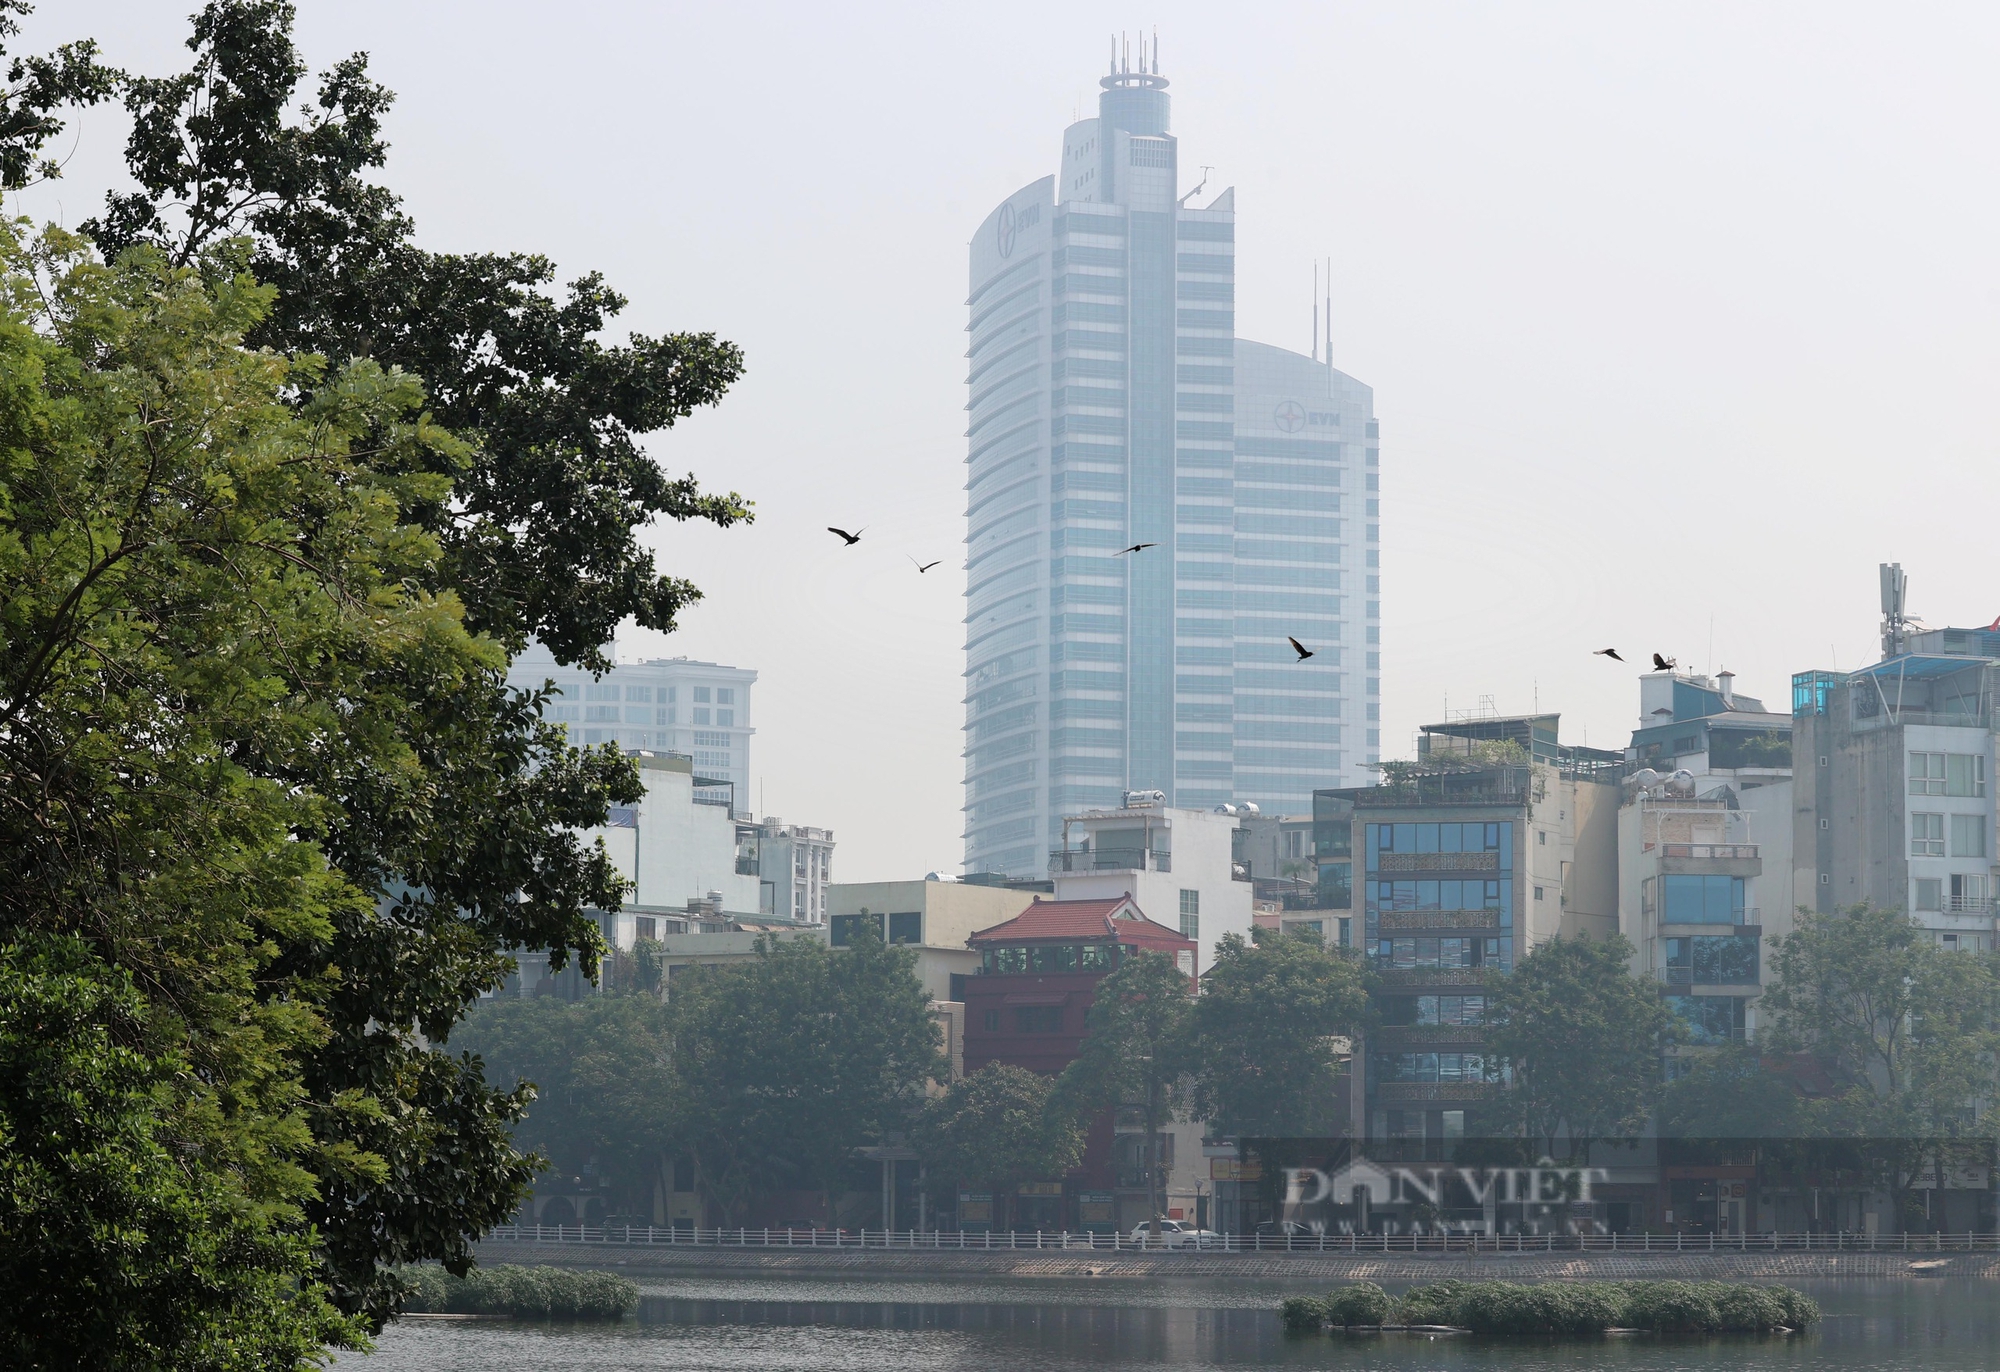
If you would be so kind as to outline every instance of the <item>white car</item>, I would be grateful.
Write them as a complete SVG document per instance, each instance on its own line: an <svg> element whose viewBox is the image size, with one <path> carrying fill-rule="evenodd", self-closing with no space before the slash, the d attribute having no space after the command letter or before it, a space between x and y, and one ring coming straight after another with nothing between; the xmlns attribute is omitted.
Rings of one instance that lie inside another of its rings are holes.
<svg viewBox="0 0 2000 1372"><path fill-rule="evenodd" d="M1159 1229L1158 1241L1164 1246L1171 1247L1193 1246L1204 1247L1220 1243L1222 1236L1216 1232L1200 1229L1191 1223L1164 1218L1158 1221ZM1131 1237L1136 1241L1149 1241L1152 1237L1152 1225L1142 1222L1131 1231Z"/></svg>

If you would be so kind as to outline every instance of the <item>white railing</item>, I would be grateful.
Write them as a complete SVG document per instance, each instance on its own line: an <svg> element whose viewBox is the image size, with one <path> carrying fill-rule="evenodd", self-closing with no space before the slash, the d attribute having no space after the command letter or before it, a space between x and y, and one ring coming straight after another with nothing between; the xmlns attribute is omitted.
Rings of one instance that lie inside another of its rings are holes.
<svg viewBox="0 0 2000 1372"><path fill-rule="evenodd" d="M1561 1252L1667 1253L1800 1252L2000 1252L2000 1232L1876 1234L1855 1233L1617 1234L1391 1234L1377 1233L1189 1236L1039 1231L1004 1232L841 1230L754 1227L702 1228L520 1225L498 1227L487 1236L488 1241L768 1249L864 1249L924 1251L1075 1251L1243 1253L1510 1253Z"/></svg>

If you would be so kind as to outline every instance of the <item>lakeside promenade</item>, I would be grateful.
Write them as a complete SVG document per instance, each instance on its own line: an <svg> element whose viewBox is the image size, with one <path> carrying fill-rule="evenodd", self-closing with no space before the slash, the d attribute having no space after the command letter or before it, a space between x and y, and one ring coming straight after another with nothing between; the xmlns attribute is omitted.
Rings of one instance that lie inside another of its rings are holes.
<svg viewBox="0 0 2000 1372"><path fill-rule="evenodd" d="M777 1275L975 1275L1069 1279L1156 1278L1190 1276L1309 1282L1368 1280L1377 1281L1623 1279L1757 1280L1859 1278L2000 1278L2000 1254L1985 1252L1708 1252L1366 1253L1173 1251L1149 1252L922 1250L867 1248L791 1249L491 1238L475 1248L481 1264L512 1263L604 1267L682 1274L719 1273Z"/></svg>

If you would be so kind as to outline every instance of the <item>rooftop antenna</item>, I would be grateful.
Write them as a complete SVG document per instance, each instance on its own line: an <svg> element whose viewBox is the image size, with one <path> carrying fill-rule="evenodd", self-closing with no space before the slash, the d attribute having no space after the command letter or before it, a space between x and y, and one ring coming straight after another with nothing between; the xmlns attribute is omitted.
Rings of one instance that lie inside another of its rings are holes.
<svg viewBox="0 0 2000 1372"><path fill-rule="evenodd" d="M1331 371L1331 260L1330 255L1326 260L1325 299L1326 341L1326 365Z"/></svg>
<svg viewBox="0 0 2000 1372"><path fill-rule="evenodd" d="M1118 70L1118 36L1114 35L1111 38L1111 55L1109 69L1109 74L1116 75Z"/></svg>
<svg viewBox="0 0 2000 1372"><path fill-rule="evenodd" d="M1903 655L1905 635L1910 627L1910 619L1907 613L1907 577L1899 563L1879 564L1882 622L1881 640L1883 661Z"/></svg>
<svg viewBox="0 0 2000 1372"><path fill-rule="evenodd" d="M1312 299L1313 313L1312 356L1314 361L1319 361L1319 298L1320 294L1318 276L1319 264L1316 259L1313 266L1314 276L1314 286Z"/></svg>
<svg viewBox="0 0 2000 1372"><path fill-rule="evenodd" d="M1153 53L1152 74L1159 75L1159 42L1157 34L1157 27L1155 26L1153 34Z"/></svg>

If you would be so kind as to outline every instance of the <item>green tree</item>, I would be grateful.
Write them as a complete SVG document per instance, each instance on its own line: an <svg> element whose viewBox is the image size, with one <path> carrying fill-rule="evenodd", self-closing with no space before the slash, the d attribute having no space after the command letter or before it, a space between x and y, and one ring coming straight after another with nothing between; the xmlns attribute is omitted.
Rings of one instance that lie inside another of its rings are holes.
<svg viewBox="0 0 2000 1372"><path fill-rule="evenodd" d="M1848 1085L1845 1092L1810 1105L1809 1130L1821 1136L1871 1140L1870 1152L1907 1223L1921 1218L1916 1186L1928 1168L1945 1166L1955 1143L1991 1137L1991 1115L1980 1117L2000 1089L2000 979L1991 960L1943 950L1904 912L1862 904L1828 913L1799 910L1792 935L1776 940L1769 961L1774 980L1760 1001L1767 1023L1761 1040L1771 1049L1817 1055Z"/></svg>
<svg viewBox="0 0 2000 1372"><path fill-rule="evenodd" d="M1053 1107L1054 1080L1021 1068L991 1062L927 1103L912 1132L912 1142L937 1186L963 1181L998 1196L1011 1195L1022 1182L1058 1178L1080 1163L1085 1137L1077 1122Z"/></svg>
<svg viewBox="0 0 2000 1372"><path fill-rule="evenodd" d="M1306 1137L1331 1133L1337 1108L1338 1040L1356 1035L1368 1011L1367 996L1360 964L1311 933L1284 934L1259 930L1254 944L1232 934L1222 939L1192 1014L1189 1060L1193 1075L1192 1110L1220 1135L1235 1137Z"/></svg>
<svg viewBox="0 0 2000 1372"><path fill-rule="evenodd" d="M1680 1023L1660 997L1658 983L1630 975L1631 946L1621 935L1603 941L1555 938L1520 960L1511 973L1489 976L1487 1046L1511 1078L1502 1090L1499 1106L1502 1116L1553 1155L1566 1137L1571 1158L1584 1159L1594 1140L1633 1134L1642 1126L1660 1087L1662 1050L1682 1036Z"/></svg>
<svg viewBox="0 0 2000 1372"><path fill-rule="evenodd" d="M1656 1111L1660 1134L1673 1137L1712 1139L1763 1138L1796 1138L1806 1130L1808 1121L1800 1098L1789 1078L1766 1067L1759 1049L1743 1044L1731 1044L1690 1058L1686 1072L1664 1087Z"/></svg>
<svg viewBox="0 0 2000 1372"><path fill-rule="evenodd" d="M505 659L532 637L591 669L622 618L666 630L697 589L657 569L638 531L660 516L728 524L750 517L746 502L667 475L645 453L644 438L719 398L742 371L740 351L707 333L601 339L625 302L592 274L553 294L554 268L534 254L449 255L421 249L396 197L368 177L387 157L380 124L391 99L358 54L335 65L308 95L288 2L215 0L195 15L187 73L118 78L133 129L126 151L135 189L114 193L86 230L108 257L136 247L224 288L242 267L278 290L238 322L248 342L283 356L323 355L343 364L330 372L295 365L274 394L308 422L343 403L369 427L342 436L396 512L400 540L425 555L397 580L477 650L446 651L417 633L401 659L355 664L301 685L282 672L264 703L304 699L341 725L331 746L297 744L282 728L257 730L231 761L313 799L309 835L360 897L336 908L325 936L277 943L279 975L326 982L320 1037L302 1048L317 1187L306 1206L322 1237L316 1251L340 1306L380 1319L395 1308L398 1264L434 1258L462 1270L471 1238L510 1213L532 1170L507 1141L517 1099L493 1088L446 1041L465 1008L505 976L507 948L547 949L558 967L574 954L593 973L600 942L584 908L615 906L620 888L608 866L569 836L637 795L636 775L622 758L572 755L541 719L540 700L505 688ZM101 96L110 77L80 47L26 69L0 112L0 175L46 140L59 104ZM408 404L393 415L362 413L338 389L396 375ZM307 504L290 515L317 533L324 511ZM373 1173L347 1167L350 1155L380 1159ZM378 710L393 697L401 710L385 725ZM430 392L419 415L413 373Z"/></svg>
<svg viewBox="0 0 2000 1372"><path fill-rule="evenodd" d="M493 999L473 1011L453 1035L455 1045L480 1057L489 1079L531 1085L535 1095L514 1129L514 1145L546 1158L556 1174L579 1178L593 1168L609 1182L611 1207L617 1213L650 1215L663 1152L671 1146L679 1105L676 1078L670 1062L666 1007L652 994L592 995L572 1004L553 997Z"/></svg>
<svg viewBox="0 0 2000 1372"><path fill-rule="evenodd" d="M914 974L915 950L886 944L870 923L858 922L847 946L836 950L813 938L760 939L753 962L704 968L673 981L669 1022L673 1060L683 1095L677 1133L694 1159L704 1189L738 1214L755 1189L827 1189L860 1148L909 1127L922 1105L926 1085L949 1072L926 990Z"/></svg>
<svg viewBox="0 0 2000 1372"><path fill-rule="evenodd" d="M155 1097L156 1130L189 1172L204 1214L225 1218L230 1204L281 1238L313 1236L308 1250L230 1242L221 1230L183 1238L246 1267L310 1250L314 1270L272 1269L296 1288L301 1330L340 1331L310 1312L324 1298L380 1312L396 1290L375 1259L435 1255L464 1263L464 1230L510 1214L531 1171L505 1137L522 1097L485 1087L474 1064L437 1048L465 1002L503 975L509 943L593 947L585 906L617 899L621 883L600 849L586 852L568 830L602 818L605 795L631 785L623 760L574 753L502 686L500 650L466 632L455 597L437 585L438 545L405 511L441 497L456 440L424 419L416 381L363 360L338 369L242 346L273 297L218 257L181 271L144 249L106 267L54 231L33 249L0 238L0 852L0 939L12 953L62 939L89 952L107 1034L169 1080ZM200 1330L226 1319L231 1286L135 1289L108 1278L100 1289L130 1305L99 1323L149 1322L149 1299L181 1301L177 1327ZM17 1347L77 1350L26 1276L9 1307ZM66 1217L73 1249L102 1229L86 1178L75 1193L36 1202L42 1225ZM171 1266L170 1233L130 1227L134 1271ZM129 1118L125 1105L90 1095L139 1078L115 1076L76 1083L81 1107ZM241 1358L276 1356L276 1333L244 1332ZM394 868L353 864L358 830ZM158 1175L135 1134L130 1185ZM385 948L438 956L405 967L376 960ZM45 1272L16 1246L16 1273ZM477 865L478 883L452 885L452 874ZM35 1231L6 1226L2 1246ZM388 895L389 870L411 884Z"/></svg>
<svg viewBox="0 0 2000 1372"><path fill-rule="evenodd" d="M338 1315L319 1284L298 1203L309 1187L296 1161L304 1128L294 1112L253 1147L200 1086L202 1051L183 1052L160 1032L160 1012L124 969L110 966L84 937L40 933L0 945L0 1275L11 1296L0 1308L0 1359L17 1368L295 1367L315 1359L324 1343L361 1344L360 1323Z"/></svg>
<svg viewBox="0 0 2000 1372"><path fill-rule="evenodd" d="M108 255L135 243L157 244L175 264L195 263L217 243L240 234L253 244L252 273L280 290L275 308L250 336L253 343L341 358L365 356L425 378L434 420L470 440L469 460L452 473L451 495L416 512L439 540L445 574L464 602L468 624L515 650L532 634L563 660L604 668L601 649L624 618L664 631L699 593L689 581L659 574L639 532L658 516L728 525L751 516L740 496L704 494L693 476L667 477L639 441L718 399L743 371L741 350L707 332L631 338L619 346L598 339L627 302L592 273L574 280L563 299L550 298L553 265L533 253L445 255L419 249L398 197L366 178L387 159L380 124L394 97L368 75L366 55L351 55L323 75L310 102L298 99L308 71L294 44L291 0L210 0L193 20L191 69L171 77L124 77L123 97L134 123L125 154L136 189L108 194L104 212L84 227Z"/></svg>
<svg viewBox="0 0 2000 1372"><path fill-rule="evenodd" d="M1149 1222L1158 1234L1160 1171L1159 1131L1184 1102L1193 1002L1191 979L1166 953L1127 948L1118 967L1098 982L1079 1056L1063 1071L1058 1087L1061 1106L1077 1119L1104 1109L1137 1108L1144 1124L1144 1164L1147 1181Z"/></svg>

